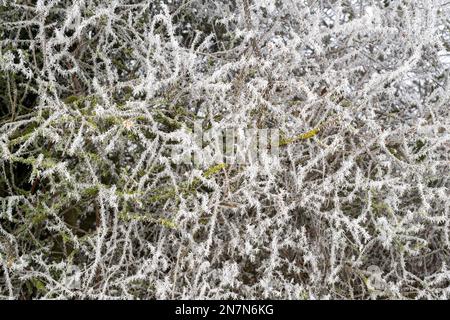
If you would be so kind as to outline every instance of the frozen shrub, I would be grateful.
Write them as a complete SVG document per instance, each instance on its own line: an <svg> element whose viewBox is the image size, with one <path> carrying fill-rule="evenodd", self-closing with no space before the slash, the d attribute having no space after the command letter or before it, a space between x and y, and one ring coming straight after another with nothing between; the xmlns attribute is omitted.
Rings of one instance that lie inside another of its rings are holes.
<svg viewBox="0 0 450 320"><path fill-rule="evenodd" d="M141 0L4 0L0 4L0 298L180 299L277 298L292 299L449 298L450 287L449 130L450 4L443 0L332 0L328 1L288 0L171 0L163 1ZM205 147L194 142L192 134L196 123L206 130L270 129L279 131L279 157L263 156L260 162L203 164L181 161ZM185 153L175 157L174 148Z"/></svg>

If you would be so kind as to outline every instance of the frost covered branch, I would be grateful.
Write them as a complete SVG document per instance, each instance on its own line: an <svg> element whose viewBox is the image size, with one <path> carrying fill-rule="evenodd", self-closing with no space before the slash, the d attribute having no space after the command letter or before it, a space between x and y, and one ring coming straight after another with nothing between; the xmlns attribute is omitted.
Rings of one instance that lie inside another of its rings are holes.
<svg viewBox="0 0 450 320"><path fill-rule="evenodd" d="M0 6L0 298L91 299L227 299L231 298L336 299L449 299L450 293L449 113L450 109L450 6L443 0L341 0L319 1L297 0L166 0L5 0ZM242 163L188 163L181 158L201 152L206 146L195 142L191 134L199 123L202 130L278 130L280 141L276 162L268 152L257 161ZM184 153L174 157L174 147Z"/></svg>

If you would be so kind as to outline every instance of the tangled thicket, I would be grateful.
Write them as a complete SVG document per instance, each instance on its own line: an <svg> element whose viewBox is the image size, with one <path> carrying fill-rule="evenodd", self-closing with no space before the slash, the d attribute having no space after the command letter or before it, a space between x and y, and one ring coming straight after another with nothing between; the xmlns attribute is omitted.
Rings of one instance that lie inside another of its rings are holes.
<svg viewBox="0 0 450 320"><path fill-rule="evenodd" d="M450 2L442 0L164 0L2 0L0 12L0 298L173 299L282 298L287 299L450 298L449 106ZM194 153L197 147L187 133L198 120L207 128L279 128L282 138L277 162L267 156L261 161L244 164L188 165L171 155L174 144Z"/></svg>

